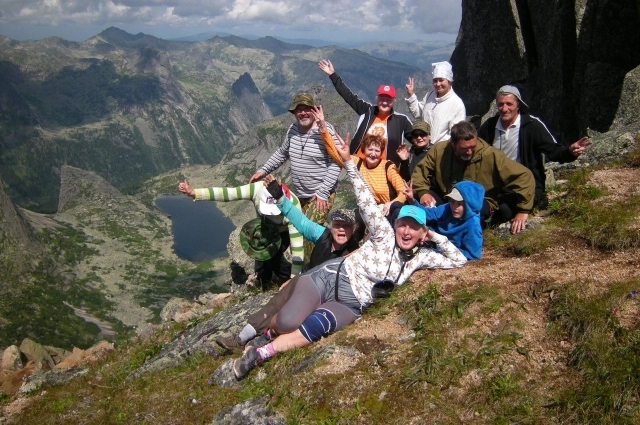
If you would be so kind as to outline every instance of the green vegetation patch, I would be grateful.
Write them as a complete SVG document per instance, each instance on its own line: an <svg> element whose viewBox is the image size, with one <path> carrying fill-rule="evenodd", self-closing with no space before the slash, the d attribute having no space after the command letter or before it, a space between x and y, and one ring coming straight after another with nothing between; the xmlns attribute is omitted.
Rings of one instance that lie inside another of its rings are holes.
<svg viewBox="0 0 640 425"><path fill-rule="evenodd" d="M583 169L572 174L569 178L566 196L554 199L550 204L550 212L558 221L557 227L562 227L571 234L586 240L590 245L602 250L609 250L622 249L640 246L640 233L635 226L639 216L640 206L640 196L636 195L627 198L621 201L599 202L600 198L607 194L606 188L588 183L589 170Z"/></svg>
<svg viewBox="0 0 640 425"><path fill-rule="evenodd" d="M640 412L638 408L640 399L640 300L637 295L640 285L638 279L624 282L613 282L601 293L586 295L581 282L561 288L552 301L549 311L550 320L575 344L568 363L579 371L583 379L579 387L565 391L557 401L556 407L567 422L586 424L637 424L640 420Z"/></svg>

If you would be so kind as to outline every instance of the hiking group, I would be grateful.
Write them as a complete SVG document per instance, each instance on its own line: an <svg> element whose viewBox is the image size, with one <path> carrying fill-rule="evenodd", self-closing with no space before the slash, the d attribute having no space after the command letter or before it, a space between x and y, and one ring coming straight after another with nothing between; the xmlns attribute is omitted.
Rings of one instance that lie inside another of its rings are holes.
<svg viewBox="0 0 640 425"><path fill-rule="evenodd" d="M330 60L321 60L317 66L329 77L339 95L360 116L353 137L342 138L325 119L323 108L307 92L296 95L288 110L295 116L282 144L250 178L247 186L192 189L186 180L179 184L178 191L197 200L230 201L244 199L253 201L258 217L244 225L240 233L241 246L255 261L255 276L263 289L279 284L279 290L264 307L247 318L247 323L238 335L219 336L215 341L229 352L243 352L233 363L235 378L242 379L256 366L280 352L308 345L357 320L376 298L388 297L393 289L407 280L416 269L451 269L482 257L483 228L507 222L513 235L524 230L530 213L546 207L544 159L563 163L575 160L591 142L586 137L568 146L558 144L543 122L530 114L517 87L505 84L496 91L497 114L477 129L467 120L464 102L452 89L453 71L449 62L432 63L432 87L420 102L416 96L413 77L406 83L407 105L415 121L395 111L396 89L383 83L377 91L375 105L358 98L340 78ZM341 168L346 170L356 201L357 209L332 209ZM271 175L289 159L291 190ZM291 264L286 258L285 251L290 250Z"/></svg>

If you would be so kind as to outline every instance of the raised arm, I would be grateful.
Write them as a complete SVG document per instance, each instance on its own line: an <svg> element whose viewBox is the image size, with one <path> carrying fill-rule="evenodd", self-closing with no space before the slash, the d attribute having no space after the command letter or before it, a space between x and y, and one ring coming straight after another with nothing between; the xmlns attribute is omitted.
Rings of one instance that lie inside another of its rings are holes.
<svg viewBox="0 0 640 425"><path fill-rule="evenodd" d="M400 175L398 170L395 164L391 164L386 171L387 181L392 185L395 190L397 195L396 198L392 199L391 202L398 202L405 203L407 197L403 194L405 187L405 182Z"/></svg>
<svg viewBox="0 0 640 425"><path fill-rule="evenodd" d="M367 111L372 105L358 98L341 79L336 72L332 64L329 60L323 59L318 64L319 68L329 76L337 92L354 111L359 115L360 115Z"/></svg>
<svg viewBox="0 0 640 425"><path fill-rule="evenodd" d="M414 90L414 79L410 77L409 81L405 87L407 92L407 96L408 96L405 100L410 111L414 118L418 119L423 117L423 111L426 101L428 94L427 95L422 102L419 102Z"/></svg>
<svg viewBox="0 0 640 425"><path fill-rule="evenodd" d="M338 136L341 145L337 148L345 164L345 168L352 183L353 188L360 214L369 232L369 239L374 243L382 241L386 238L393 237L393 229L384 215L380 210L377 205L373 195L359 173L356 166L350 157L348 144Z"/></svg>
<svg viewBox="0 0 640 425"><path fill-rule="evenodd" d="M315 243L321 237L325 230L325 227L310 220L305 216L299 208L294 207L293 203L285 196L280 185L272 175L267 175L264 180L267 185L267 189L272 196L277 200L276 204L282 213L302 236L305 239Z"/></svg>
<svg viewBox="0 0 640 425"><path fill-rule="evenodd" d="M261 179L265 176L272 173L285 163L289 156L290 141L290 137L289 133L291 132L292 126L290 126L282 144L270 157L262 167L251 177L250 182L253 182Z"/></svg>
<svg viewBox="0 0 640 425"><path fill-rule="evenodd" d="M323 109L321 105L317 105L312 108L312 113L315 119L324 144L325 148L332 159L342 168L344 168L344 164L338 153L336 148L336 144L334 139L330 133L326 125L324 118Z"/></svg>

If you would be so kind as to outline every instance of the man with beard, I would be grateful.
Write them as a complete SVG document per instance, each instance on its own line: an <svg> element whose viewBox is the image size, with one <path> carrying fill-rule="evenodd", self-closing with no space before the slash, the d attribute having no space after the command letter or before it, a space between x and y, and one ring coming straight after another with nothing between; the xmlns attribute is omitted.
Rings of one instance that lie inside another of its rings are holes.
<svg viewBox="0 0 640 425"><path fill-rule="evenodd" d="M318 129L312 110L315 105L313 97L309 94L303 93L295 96L289 110L295 116L296 120L289 128L282 144L248 181L252 183L258 181L279 168L289 159L290 161L293 192L297 195L303 211L308 218L314 222L323 225L326 219L327 214L332 207L339 174L341 169L329 155L325 149L322 137ZM308 260L313 246L305 240L305 259ZM334 126L327 123L327 127L333 139L337 143Z"/></svg>
<svg viewBox="0 0 640 425"><path fill-rule="evenodd" d="M456 183L466 180L476 181L485 188L485 196L481 212L482 225L496 225L507 221L511 221L510 232L514 234L524 230L528 217L534 205L535 182L531 171L522 165L508 158L502 151L495 149L478 137L475 127L465 120L454 125L451 130L451 138L449 142L436 144L416 167L412 175L414 196L423 206L432 207L443 204L444 195L450 193Z"/></svg>

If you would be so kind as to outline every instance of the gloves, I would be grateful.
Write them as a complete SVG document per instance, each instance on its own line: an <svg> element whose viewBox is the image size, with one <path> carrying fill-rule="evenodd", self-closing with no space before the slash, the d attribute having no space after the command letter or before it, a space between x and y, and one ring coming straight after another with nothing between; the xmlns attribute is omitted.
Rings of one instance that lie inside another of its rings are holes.
<svg viewBox="0 0 640 425"><path fill-rule="evenodd" d="M284 195L284 193L279 183L275 180L269 183L266 187L267 191L270 193L273 198L277 200L281 199Z"/></svg>

